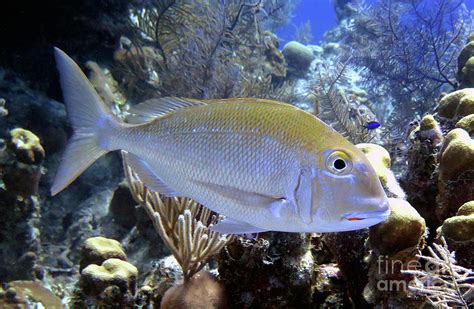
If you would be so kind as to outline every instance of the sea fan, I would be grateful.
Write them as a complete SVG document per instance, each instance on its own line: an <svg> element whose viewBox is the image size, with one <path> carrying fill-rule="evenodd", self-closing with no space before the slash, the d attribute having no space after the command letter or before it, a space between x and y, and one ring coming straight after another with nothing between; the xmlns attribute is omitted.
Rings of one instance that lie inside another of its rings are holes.
<svg viewBox="0 0 474 309"><path fill-rule="evenodd" d="M440 92L457 88L455 79L456 69L456 59L472 26L468 12L462 0L379 0L368 7L363 0L353 0L350 5L354 12L349 34L344 41L354 49L349 51L353 64L362 68L362 76L365 80L364 88L369 89L372 95L379 95L391 100L393 108L387 111L393 115L400 115L400 119L390 118L390 126L399 125L407 126L414 116L420 116L432 111ZM388 119L387 115L382 115Z"/></svg>
<svg viewBox="0 0 474 309"><path fill-rule="evenodd" d="M471 308L474 304L474 271L457 265L455 260L454 253L449 251L445 239L441 238L442 245L434 243L432 247L428 247L430 256L417 255L419 258L426 261L425 271L419 270L411 270L401 271L405 274L414 275L415 279L411 283L409 287L410 291L414 292L415 294L425 296L432 305L438 308L450 308L454 307Z"/></svg>
<svg viewBox="0 0 474 309"><path fill-rule="evenodd" d="M159 96L176 96L205 99L235 97L242 91L245 81L260 77L257 84L265 88L270 80L265 78L268 74L265 70L265 31L273 29L287 19L294 2L285 0L260 0L256 1L236 0L221 1L217 0L168 0L164 1L153 1L148 6L138 7L131 10L132 43L139 48L153 46L158 52L159 63L151 68L156 76L152 91L142 94L140 99ZM146 73L143 79L147 79L149 65L137 66L136 71Z"/></svg>

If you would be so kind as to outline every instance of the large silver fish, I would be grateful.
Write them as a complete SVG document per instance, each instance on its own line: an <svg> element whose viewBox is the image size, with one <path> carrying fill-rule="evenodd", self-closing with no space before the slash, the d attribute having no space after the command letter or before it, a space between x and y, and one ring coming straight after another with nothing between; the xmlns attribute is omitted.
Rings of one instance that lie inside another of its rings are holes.
<svg viewBox="0 0 474 309"><path fill-rule="evenodd" d="M64 189L97 159L109 151L125 150L127 162L149 188L168 196L183 196L191 198L226 217L226 219L211 228L222 233L250 233L270 230L292 232L332 232L354 230L371 226L385 220L389 214L388 201L374 170L363 153L339 134L312 115L288 104L258 99L235 99L203 101L173 98L164 98L139 104L126 123L114 116L102 101L78 66L62 50L56 49L55 54L67 110L74 132L65 152L51 191L53 195Z"/></svg>

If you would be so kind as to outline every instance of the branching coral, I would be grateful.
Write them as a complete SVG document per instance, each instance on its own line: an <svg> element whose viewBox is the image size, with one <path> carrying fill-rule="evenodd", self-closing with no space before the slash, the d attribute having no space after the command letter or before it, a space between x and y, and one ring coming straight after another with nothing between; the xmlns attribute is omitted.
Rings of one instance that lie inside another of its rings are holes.
<svg viewBox="0 0 474 309"><path fill-rule="evenodd" d="M456 87L455 75L457 70L456 63L456 57L463 44L471 25L468 12L461 0L378 0L376 4L371 7L366 6L363 1L355 1L351 8L357 12L354 16L351 33L346 41L355 49L351 51L353 63L365 68L362 73L366 81L366 88L382 94L388 94L393 100L394 110L391 115L404 115L397 118L399 126L406 126L416 112L420 116L431 110L444 85Z"/></svg>
<svg viewBox="0 0 474 309"><path fill-rule="evenodd" d="M157 46L157 58L163 59L156 63L137 60L129 62L137 66L132 71L138 72L139 80L147 80L151 69L157 77L153 92L166 96L181 96L197 98L224 98L234 96L241 92L243 80L252 80L264 85L270 81L264 77L274 74L265 63L273 60L267 58L268 47L265 29L270 30L285 21L293 5L293 1L272 0L261 0L250 2L242 0L220 1L204 1L177 0L154 3L148 6L133 9L131 13L133 26L136 35L131 39L134 51L145 46ZM137 51L138 58L146 59ZM278 77L281 72L276 72ZM148 88L151 83L146 83Z"/></svg>
<svg viewBox="0 0 474 309"><path fill-rule="evenodd" d="M297 41L303 44L310 44L313 39L313 35L311 29L311 23L308 19L306 22L301 24L296 28L295 33L295 41Z"/></svg>
<svg viewBox="0 0 474 309"><path fill-rule="evenodd" d="M151 219L156 230L175 257L178 262L181 266L185 280L188 280L195 274L205 266L208 259L220 251L232 237L208 230L208 226L217 223L218 217L209 210L191 199L178 197L170 198L161 197L158 193L149 190L127 164L126 156L123 156L124 160L124 169L133 196L145 209Z"/></svg>
<svg viewBox="0 0 474 309"><path fill-rule="evenodd" d="M373 136L373 132L366 129L364 125L375 118L372 112L367 107L352 99L348 96L340 86L348 82L347 72L349 63L346 61L336 61L337 64L335 68L330 68L325 64L321 64L318 70L319 75L312 90L317 98L315 109L316 115L329 124L337 131L342 134L354 143L368 142Z"/></svg>
<svg viewBox="0 0 474 309"><path fill-rule="evenodd" d="M414 275L416 278L408 288L416 294L425 296L432 305L438 308L448 308L457 307L468 308L474 304L474 271L457 265L454 256L448 249L445 239L441 238L441 245L434 243L431 247L427 247L431 256L417 255L417 257L424 260L434 269L428 271L416 270L409 270L401 271L405 274Z"/></svg>

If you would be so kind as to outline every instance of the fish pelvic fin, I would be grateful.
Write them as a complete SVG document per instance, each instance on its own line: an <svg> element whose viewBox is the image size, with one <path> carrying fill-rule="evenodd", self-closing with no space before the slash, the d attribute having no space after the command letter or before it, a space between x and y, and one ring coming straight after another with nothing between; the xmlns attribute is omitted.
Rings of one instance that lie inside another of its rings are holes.
<svg viewBox="0 0 474 309"><path fill-rule="evenodd" d="M209 227L210 230L216 232L224 234L246 234L259 233L267 231L267 230L257 227L251 225L247 223L235 220L229 218L225 218L216 224Z"/></svg>
<svg viewBox="0 0 474 309"><path fill-rule="evenodd" d="M55 48L55 57L60 77L60 82L68 116L73 127L74 133L68 144L64 153L51 190L51 194L55 195L61 191L74 181L78 176L98 159L109 151L108 146L108 136L111 130L120 125L120 121L112 114L110 110L103 102L77 64L60 49Z"/></svg>

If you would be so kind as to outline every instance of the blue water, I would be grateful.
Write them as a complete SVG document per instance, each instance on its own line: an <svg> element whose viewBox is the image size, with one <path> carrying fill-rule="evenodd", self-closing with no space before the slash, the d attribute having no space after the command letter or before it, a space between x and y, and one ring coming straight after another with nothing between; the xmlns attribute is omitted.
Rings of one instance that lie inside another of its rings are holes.
<svg viewBox="0 0 474 309"><path fill-rule="evenodd" d="M311 24L311 29L313 37L311 44L319 44L325 32L329 30L337 25L337 19L332 2L332 0L300 0L294 12L294 16L288 25L277 31L277 35L282 39L282 45L289 41L293 40L296 28L302 24L309 20ZM474 0L465 0L465 4L469 10L474 10ZM366 3L374 3L378 0L366 0Z"/></svg>

